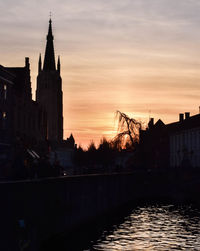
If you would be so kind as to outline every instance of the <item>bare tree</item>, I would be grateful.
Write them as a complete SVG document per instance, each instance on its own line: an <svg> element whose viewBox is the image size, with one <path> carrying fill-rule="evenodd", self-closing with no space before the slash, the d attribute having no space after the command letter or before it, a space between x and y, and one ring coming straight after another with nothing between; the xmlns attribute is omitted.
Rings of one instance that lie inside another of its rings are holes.
<svg viewBox="0 0 200 251"><path fill-rule="evenodd" d="M119 142L124 146L129 145L130 148L134 149L137 143L139 143L139 134L141 127L141 122L138 121L119 111L116 112L116 116L118 119L118 133L114 139L114 142Z"/></svg>

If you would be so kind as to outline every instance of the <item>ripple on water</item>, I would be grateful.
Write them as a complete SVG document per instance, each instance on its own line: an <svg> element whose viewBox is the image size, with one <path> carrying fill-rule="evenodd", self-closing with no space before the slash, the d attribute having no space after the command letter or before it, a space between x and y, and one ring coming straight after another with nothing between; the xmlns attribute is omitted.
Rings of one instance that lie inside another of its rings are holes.
<svg viewBox="0 0 200 251"><path fill-rule="evenodd" d="M99 250L114 251L118 250L123 251L138 251L142 250L155 251L182 250L200 250L200 211L189 206L187 207L175 207L171 204L166 206L150 206L137 208L133 210L129 216L125 218L124 222L118 226L114 226L112 233L104 231L102 235L93 245L90 250Z"/></svg>

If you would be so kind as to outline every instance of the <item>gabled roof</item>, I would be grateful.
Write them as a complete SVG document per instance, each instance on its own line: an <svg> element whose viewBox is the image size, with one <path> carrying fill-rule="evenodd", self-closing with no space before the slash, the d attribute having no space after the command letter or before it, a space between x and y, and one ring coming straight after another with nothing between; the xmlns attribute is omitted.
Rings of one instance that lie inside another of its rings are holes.
<svg viewBox="0 0 200 251"><path fill-rule="evenodd" d="M154 128L158 129L156 128L161 128L165 126L164 122L160 119L155 123Z"/></svg>

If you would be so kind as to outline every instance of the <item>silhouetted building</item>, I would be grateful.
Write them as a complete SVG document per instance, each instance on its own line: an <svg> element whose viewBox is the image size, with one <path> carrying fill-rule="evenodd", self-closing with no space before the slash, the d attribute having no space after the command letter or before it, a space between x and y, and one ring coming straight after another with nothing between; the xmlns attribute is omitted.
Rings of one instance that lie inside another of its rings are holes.
<svg viewBox="0 0 200 251"><path fill-rule="evenodd" d="M30 69L29 58L25 58L25 67L4 67L8 72L12 74L13 78L13 92L12 90L13 114L12 128L13 132L12 135L14 139L21 140L25 146L27 145L31 145L35 144L40 141L44 141L46 137L46 113L43 107L38 104L32 100L31 86L30 73Z"/></svg>
<svg viewBox="0 0 200 251"><path fill-rule="evenodd" d="M70 137L65 140L63 140L63 146L66 148L73 149L77 147L75 143L75 141L73 136L71 133Z"/></svg>
<svg viewBox="0 0 200 251"><path fill-rule="evenodd" d="M44 62L42 67L41 54L39 58L36 97L36 101L32 101L32 94L29 58L25 58L25 67L4 67L0 65L0 158L7 158L9 153L13 152L13 160L17 156L23 160L28 152L31 156L35 149L45 155L51 149L55 150L63 148L70 151L70 156L76 146L72 134L69 139L63 141L63 118L62 87L62 80L60 74L60 59L58 56L57 68L55 65L55 61L51 18L49 24Z"/></svg>
<svg viewBox="0 0 200 251"><path fill-rule="evenodd" d="M0 161L9 158L11 154L11 148L13 137L13 95L12 97L14 75L8 72L4 67L0 65Z"/></svg>
<svg viewBox="0 0 200 251"><path fill-rule="evenodd" d="M146 130L141 130L140 133L140 145L142 153L142 157L143 165L148 168L165 168L169 166L169 143L168 132L165 124L159 119L154 125L154 120L152 117L149 122L148 127Z"/></svg>
<svg viewBox="0 0 200 251"><path fill-rule="evenodd" d="M171 130L170 137L170 166L173 167L200 167L200 114L195 115L190 117L190 113L185 113L185 117L184 118L184 114L180 114L179 117L179 122L173 123L168 125L170 132Z"/></svg>
<svg viewBox="0 0 200 251"><path fill-rule="evenodd" d="M77 146L75 143L75 141L73 136L71 133L70 137L65 140L64 140L58 144L53 146L49 154L50 163L53 164L56 162L58 162L63 169L64 170L65 170L67 174L73 174L74 172L74 158L77 147Z"/></svg>
<svg viewBox="0 0 200 251"><path fill-rule="evenodd" d="M179 121L165 125L160 119L154 125L153 119L150 120L147 130L142 130L141 133L140 143L144 164L147 167L155 168L156 167L160 168L173 167L187 168L194 167L200 167L200 114L198 114L190 117L190 113L186 112L184 117L184 113L179 115Z"/></svg>
<svg viewBox="0 0 200 251"><path fill-rule="evenodd" d="M51 142L57 142L62 141L63 137L63 114L62 91L62 80L60 74L60 59L58 56L57 70L55 64L55 60L53 40L54 38L52 32L52 22L50 18L49 22L49 26L47 38L46 48L43 66L42 65L41 54L39 58L38 69L37 86L36 97L36 101L42 106L43 106L47 114L47 139Z"/></svg>

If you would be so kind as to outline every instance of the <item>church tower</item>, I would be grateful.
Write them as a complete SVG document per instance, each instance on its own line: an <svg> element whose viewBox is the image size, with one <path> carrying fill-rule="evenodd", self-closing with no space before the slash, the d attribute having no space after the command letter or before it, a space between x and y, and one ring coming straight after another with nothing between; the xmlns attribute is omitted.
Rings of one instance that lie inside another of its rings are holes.
<svg viewBox="0 0 200 251"><path fill-rule="evenodd" d="M43 66L42 68L42 64L41 53L39 57L38 68L37 85L36 96L36 100L39 104L43 106L46 111L47 115L47 138L49 141L58 142L63 140L63 118L62 85L62 80L60 74L60 58L58 56L57 69L55 63L54 46L53 41L54 39L52 31L52 22L50 18L46 46Z"/></svg>

